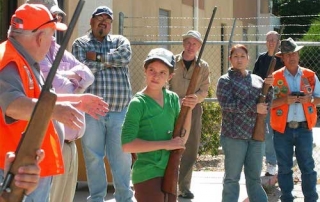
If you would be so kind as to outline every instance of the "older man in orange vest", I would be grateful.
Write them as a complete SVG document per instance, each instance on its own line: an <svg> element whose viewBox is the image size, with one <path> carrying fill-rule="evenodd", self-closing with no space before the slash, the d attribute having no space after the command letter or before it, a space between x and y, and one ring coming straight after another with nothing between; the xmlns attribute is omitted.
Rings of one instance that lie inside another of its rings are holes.
<svg viewBox="0 0 320 202"><path fill-rule="evenodd" d="M293 186L293 173L292 169L293 163L293 152L295 146L295 155L302 174L302 190L306 201L311 202L317 202L318 196L316 189L317 179L317 174L314 170L315 164L312 156L313 144L313 136L312 129L315 125L317 120L317 112L316 105L320 103L320 85L319 80L314 72L299 65L299 50L304 46L298 46L292 37L281 41L281 51L275 55L281 57L284 63L284 67L274 72L274 98L271 111L271 125L274 130L274 145L277 157L278 165L278 182L282 193L281 197L281 201L291 202L295 199L292 194Z"/></svg>
<svg viewBox="0 0 320 202"><path fill-rule="evenodd" d="M34 4L22 4L15 12L11 19L11 24L8 34L8 40L0 44L0 140L0 182L3 181L4 172L3 174L5 156L8 151L15 151L19 143L22 134L26 128L28 122L41 91L41 87L44 83L43 77L38 64L45 56L49 49L53 35L56 30L66 30L67 26L53 18L50 12L44 5ZM53 121L50 122L42 147L46 154L46 157L41 164L41 177L38 188L31 194L27 197L26 202L47 202L49 198L49 193L52 176L64 173L63 161L61 152L61 148L64 138L63 127L61 123L74 129L78 129L84 124L80 121L83 116L78 110L86 112L93 110L92 116L103 115L107 112L107 104L101 100L98 96L90 95L85 96L65 95L62 97L58 95L58 101L64 102L57 102L54 108L52 116ZM92 100L96 100L94 104L92 106ZM69 101L76 102L71 105Z"/></svg>

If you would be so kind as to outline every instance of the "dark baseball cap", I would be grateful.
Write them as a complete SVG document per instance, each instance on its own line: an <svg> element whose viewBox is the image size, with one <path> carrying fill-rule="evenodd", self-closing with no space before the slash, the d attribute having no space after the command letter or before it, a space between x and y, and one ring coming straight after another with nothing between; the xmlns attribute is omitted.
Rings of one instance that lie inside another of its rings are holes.
<svg viewBox="0 0 320 202"><path fill-rule="evenodd" d="M113 12L109 7L105 6L99 6L99 8L98 6L92 14L92 17L99 15L106 14L113 20Z"/></svg>

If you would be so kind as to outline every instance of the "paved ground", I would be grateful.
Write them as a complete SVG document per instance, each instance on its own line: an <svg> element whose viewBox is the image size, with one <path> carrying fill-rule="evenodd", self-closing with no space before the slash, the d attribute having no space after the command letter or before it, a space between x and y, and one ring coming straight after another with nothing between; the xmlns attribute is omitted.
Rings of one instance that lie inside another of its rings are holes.
<svg viewBox="0 0 320 202"><path fill-rule="evenodd" d="M217 202L221 201L222 186L223 172L194 171L193 175L191 189L195 195L195 198L192 200L187 200L179 198L179 202ZM317 149L320 148L320 128L314 128L314 142L316 147L315 151L318 150L318 153L315 153L316 167L316 171L318 172L318 176L320 176L320 150ZM86 198L89 194L86 182L79 182L75 197L74 202L86 202ZM246 192L244 176L242 174L240 181L240 193L239 202L247 202L247 196ZM296 196L295 202L303 202L303 196L300 183L295 185L293 194ZM279 189L273 191L274 196L270 197L270 202L276 202L280 201L278 197L280 196ZM108 193L106 200L108 202L115 202L112 193ZM316 187L320 196L320 185ZM320 180L318 180L319 185ZM320 179L320 177L317 178Z"/></svg>
<svg viewBox="0 0 320 202"><path fill-rule="evenodd" d="M179 202L194 202L217 201L221 201L222 181L223 176L223 172L212 172L199 171L195 172L194 171L191 188L195 195L195 198L192 200L188 200L179 198ZM79 183L74 202L86 202L86 197L89 195L87 186L85 182ZM246 197L246 192L244 178L242 175L240 182L241 187L240 192L240 201L245 201ZM112 193L108 193L106 201L109 202L116 202L112 195Z"/></svg>
<svg viewBox="0 0 320 202"><path fill-rule="evenodd" d="M221 201L222 186L223 172L216 172L196 171L193 175L192 184L191 189L195 195L195 198L192 200L188 200L179 198L179 202L217 202ZM86 182L80 182L75 197L74 202L86 202L86 198L89 194ZM247 196L244 177L242 174L240 182L240 193L239 202L247 202ZM303 196L300 183L295 185L293 194L297 197L295 202L303 202ZM274 196L270 196L270 202L276 202L280 201L279 198L280 192L279 194L279 189L275 189L277 190L273 191ZM106 200L106 202L116 202L112 195L112 193L108 193ZM320 190L320 185L318 185L317 190Z"/></svg>

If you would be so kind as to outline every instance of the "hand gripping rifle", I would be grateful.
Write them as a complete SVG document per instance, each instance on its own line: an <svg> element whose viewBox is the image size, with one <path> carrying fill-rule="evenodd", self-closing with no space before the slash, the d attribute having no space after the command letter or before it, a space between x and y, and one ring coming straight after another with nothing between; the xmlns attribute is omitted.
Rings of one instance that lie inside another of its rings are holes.
<svg viewBox="0 0 320 202"><path fill-rule="evenodd" d="M257 115L255 124L253 132L252 139L258 141L264 141L265 139L265 132L266 128L265 125L265 121L266 115L264 114L260 114L258 113ZM279 37L277 42L276 47L273 54L267 71L267 76L268 76L274 72L274 69L276 64L276 60L275 55L278 49L279 45L279 41L280 41L283 30L283 27L281 27ZM260 94L259 97L258 103L265 103L266 97L269 90L270 86L263 83L262 89Z"/></svg>
<svg viewBox="0 0 320 202"><path fill-rule="evenodd" d="M179 168L181 157L184 149L178 149L171 151L167 167L166 168L165 173L162 184L162 190L166 195L166 202L176 202L177 192L177 187ZM194 94L196 89L196 85L199 75L200 69L199 65L201 58L212 24L217 8L215 7L212 14L205 36L196 63L196 65L191 78L186 94L187 95ZM173 133L173 137L183 137L186 131L183 127L188 113L190 109L189 107L182 106L177 120L174 129Z"/></svg>
<svg viewBox="0 0 320 202"><path fill-rule="evenodd" d="M34 164L36 161L36 152L41 146L43 142L47 129L48 125L50 121L57 97L54 93L50 91L52 83L54 77L65 50L81 11L85 2L84 0L79 0L78 4L76 8L60 48L56 56L47 78L43 87L41 93L32 113L31 118L27 125L26 130L23 134L15 153L16 157L9 170L0 189L0 193L3 198L5 202L21 202L24 197L24 189L17 187L14 182L14 175L18 173L19 167L26 165Z"/></svg>

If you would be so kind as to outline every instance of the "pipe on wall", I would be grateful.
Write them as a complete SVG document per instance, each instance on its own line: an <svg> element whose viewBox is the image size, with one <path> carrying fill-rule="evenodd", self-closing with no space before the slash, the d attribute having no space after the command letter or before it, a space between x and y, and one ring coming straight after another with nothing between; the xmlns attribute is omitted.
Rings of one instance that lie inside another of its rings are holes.
<svg viewBox="0 0 320 202"><path fill-rule="evenodd" d="M198 26L199 12L198 13L199 9L199 0L194 0L193 11L193 18L194 30L198 30Z"/></svg>

